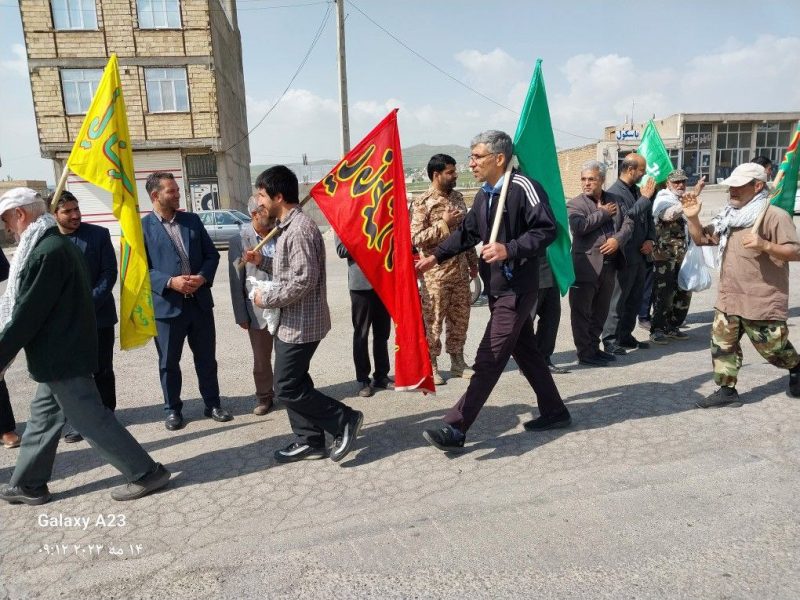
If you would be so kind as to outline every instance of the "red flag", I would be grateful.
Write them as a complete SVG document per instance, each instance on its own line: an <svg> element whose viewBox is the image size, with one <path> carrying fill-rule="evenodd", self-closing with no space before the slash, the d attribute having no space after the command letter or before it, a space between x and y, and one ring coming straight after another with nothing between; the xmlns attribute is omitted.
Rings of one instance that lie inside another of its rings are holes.
<svg viewBox="0 0 800 600"><path fill-rule="evenodd" d="M419 389L434 393L431 362L422 320L420 300L411 249L410 226L397 122L395 109L384 119L325 177L311 189L310 193L384 304L395 324L395 390Z"/></svg>

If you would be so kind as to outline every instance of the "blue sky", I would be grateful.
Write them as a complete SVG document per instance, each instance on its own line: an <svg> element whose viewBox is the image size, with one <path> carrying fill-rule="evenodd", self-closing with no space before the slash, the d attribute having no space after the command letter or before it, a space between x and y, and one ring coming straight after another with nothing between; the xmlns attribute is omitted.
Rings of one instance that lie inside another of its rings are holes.
<svg viewBox="0 0 800 600"><path fill-rule="evenodd" d="M566 1L558 2L465 0L436 2L376 0L357 0L345 3L348 71L352 140L353 144L393 107L398 106L402 143L467 143L472 135L486 128L513 130L536 58L541 56L558 146L576 147L600 136L604 126L623 122L635 101L635 120L655 114L659 118L676 112L763 111L800 110L800 3L795 0L727 1ZM312 159L339 156L335 13L334 7L310 58L279 105L250 137L253 163L296 162L304 152ZM304 56L329 6L326 2L311 0L238 0L249 123L252 127L280 96ZM50 163L39 158L19 13L13 0L0 0L0 177L53 179ZM485 99L432 68L367 19L358 9L442 70L512 111Z"/></svg>

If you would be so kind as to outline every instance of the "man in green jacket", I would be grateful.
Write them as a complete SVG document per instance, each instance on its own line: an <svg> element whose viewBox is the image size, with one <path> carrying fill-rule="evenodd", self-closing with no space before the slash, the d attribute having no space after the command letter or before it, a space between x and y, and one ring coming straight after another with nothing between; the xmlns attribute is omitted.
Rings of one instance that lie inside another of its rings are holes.
<svg viewBox="0 0 800 600"><path fill-rule="evenodd" d="M114 500L134 500L165 486L171 475L162 465L155 463L143 448L103 405L92 376L97 369L98 353L95 319L87 273L79 249L59 232L53 217L47 211L41 196L29 188L13 188L0 197L0 215L7 231L16 237L19 244L12 263L6 291L0 301L0 369L4 371L21 349L25 348L29 373L38 384L30 410L30 417L22 439L20 452L9 484L0 487L0 499L12 503L43 504L51 500L47 484L51 476L60 433L66 418L103 457L124 475L128 483L111 491Z"/></svg>

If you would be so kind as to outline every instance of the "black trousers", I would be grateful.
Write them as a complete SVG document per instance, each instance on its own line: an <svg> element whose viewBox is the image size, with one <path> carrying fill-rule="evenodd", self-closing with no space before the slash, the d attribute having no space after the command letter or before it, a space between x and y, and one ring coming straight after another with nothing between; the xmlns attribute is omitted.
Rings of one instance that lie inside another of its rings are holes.
<svg viewBox="0 0 800 600"><path fill-rule="evenodd" d="M300 344L285 343L276 336L274 340L275 357L274 374L274 386L276 399L285 405L292 430L298 437L298 442L320 448L325 446L325 431L335 437L341 432L352 413L352 409L340 402L316 390L309 372L310 362L320 341Z"/></svg>
<svg viewBox="0 0 800 600"><path fill-rule="evenodd" d="M600 274L595 281L583 281L577 282L569 289L569 298L573 338L579 359L594 356L599 349L600 338L608 313L615 282L616 269L613 263L607 262L603 266Z"/></svg>
<svg viewBox="0 0 800 600"><path fill-rule="evenodd" d="M490 318L483 337L477 350L473 368L474 372L465 393L444 417L444 421L465 433L472 425L500 377L510 357L514 358L523 374L535 392L540 414L549 416L561 413L565 407L544 358L538 349L531 316L537 301L537 291L527 294L489 297Z"/></svg>
<svg viewBox="0 0 800 600"><path fill-rule="evenodd" d="M94 375L94 379L99 392L103 405L113 411L116 407L115 382L115 376L113 368L114 326L98 328L99 360L99 366L98 370Z"/></svg>
<svg viewBox="0 0 800 600"><path fill-rule="evenodd" d="M538 348L545 360L549 362L555 348L561 313L561 297L557 287L552 286L545 288L540 288L535 313L538 318L536 325L535 334Z"/></svg>
<svg viewBox="0 0 800 600"><path fill-rule="evenodd" d="M603 329L602 336L604 341L622 340L631 336L636 324L636 320L642 305L642 298L647 271L647 264L645 260L633 260L627 264L625 268L618 271L610 304L609 313Z"/></svg>
<svg viewBox="0 0 800 600"><path fill-rule="evenodd" d="M350 290L351 312L353 328L353 358L355 366L357 381L364 383L370 383L369 333L372 328L373 342L372 350L375 363L374 379L377 380L388 376L390 367L388 349L388 341L390 334L391 317L376 292L372 290Z"/></svg>
<svg viewBox="0 0 800 600"><path fill-rule="evenodd" d="M14 431L16 427L15 419L10 401L7 385L4 379L0 379L0 435Z"/></svg>
<svg viewBox="0 0 800 600"><path fill-rule="evenodd" d="M182 411L183 404L180 398L182 383L182 376L180 365L184 344L187 340L193 355L195 369L198 379L199 390L207 408L220 407L217 360L215 359L216 337L213 311L204 311L197 303L197 299L185 299L180 316L164 319L156 319L157 336L155 342L159 360L160 381L164 398L166 411Z"/></svg>

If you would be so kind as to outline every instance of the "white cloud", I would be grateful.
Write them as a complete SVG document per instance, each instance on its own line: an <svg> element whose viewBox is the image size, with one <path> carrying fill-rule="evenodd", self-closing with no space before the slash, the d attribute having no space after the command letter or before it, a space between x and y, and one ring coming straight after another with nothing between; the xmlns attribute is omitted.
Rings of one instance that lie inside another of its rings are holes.
<svg viewBox="0 0 800 600"><path fill-rule="evenodd" d="M553 127L586 136L601 136L603 127L624 122L630 115L634 101L634 119L639 122L653 115L663 117L680 112L756 112L796 110L800 103L800 37L762 36L750 43L729 39L715 52L695 57L684 65L660 68L639 62L634 58L615 54L600 56L581 54L569 58L560 69L567 82L567 88L549 96ZM589 142L579 138L556 134L560 146L573 146Z"/></svg>
<svg viewBox="0 0 800 600"><path fill-rule="evenodd" d="M482 53L477 50L467 49L454 54L455 59L462 65L467 74L467 81L470 85L477 86L479 90L492 96L491 91L499 89L504 93L518 82L520 78L525 76L526 67L524 63L514 58L501 48L497 48L488 53Z"/></svg>
<svg viewBox="0 0 800 600"><path fill-rule="evenodd" d="M27 57L24 45L20 44L12 44L10 53L13 58L0 60L0 71L8 71L20 76L27 78L28 76Z"/></svg>

